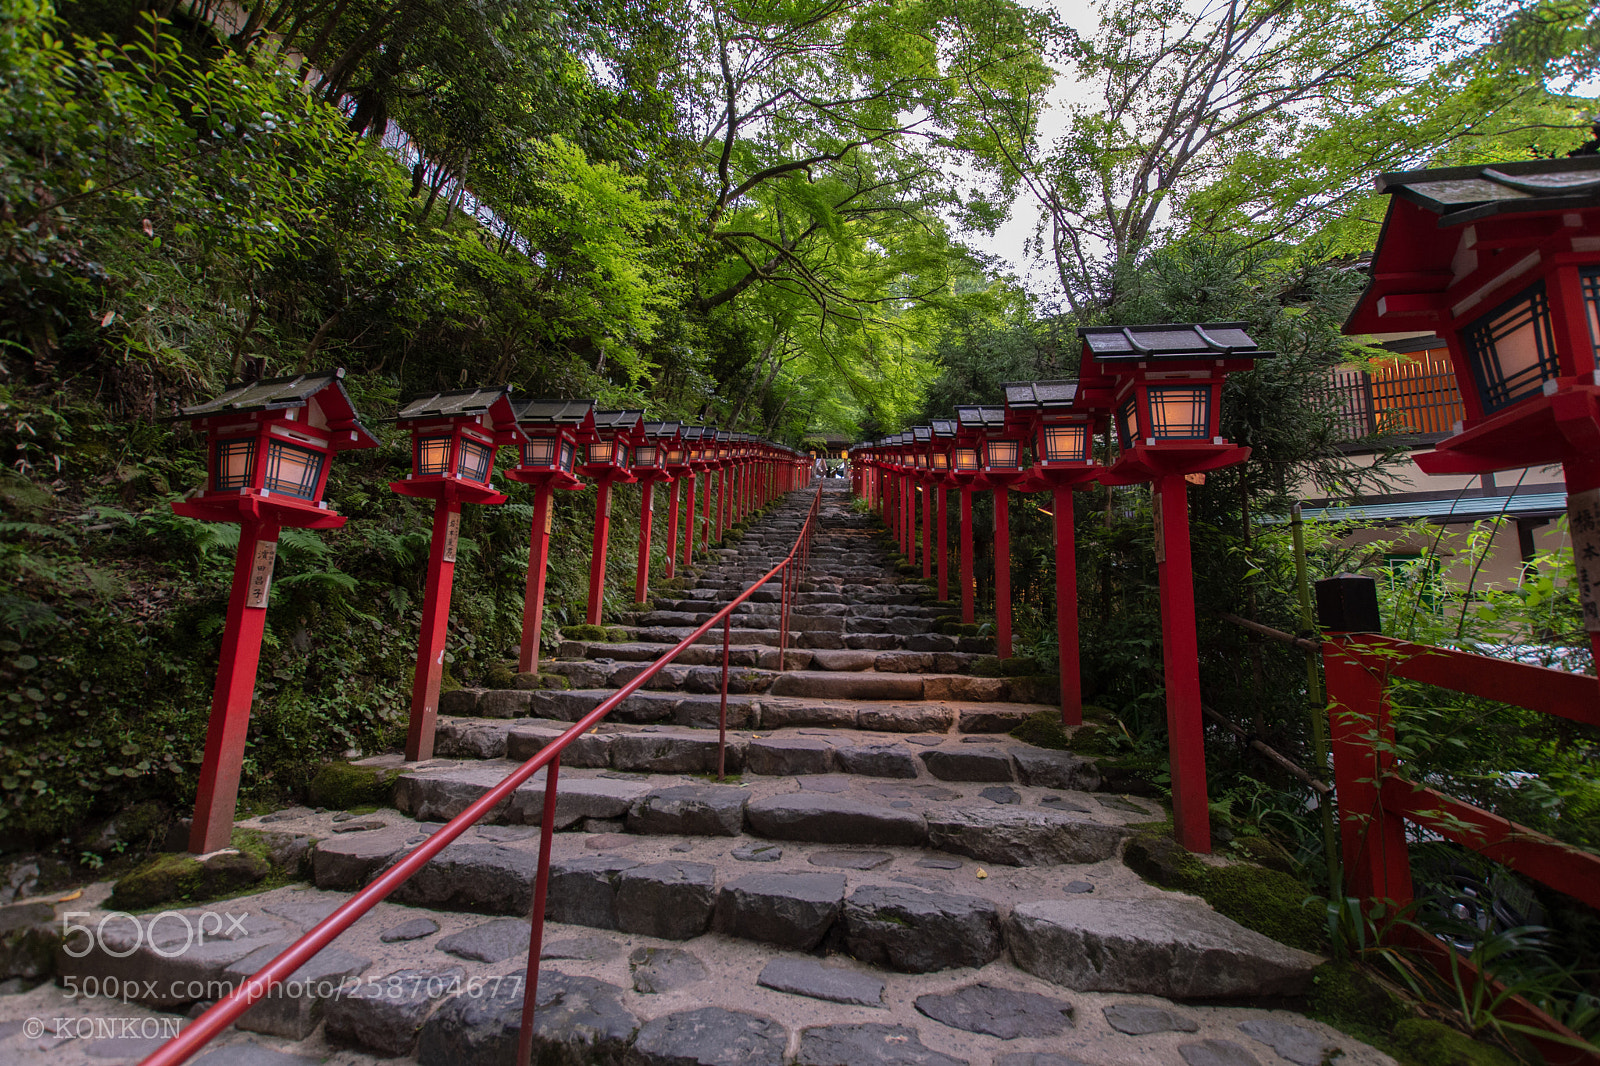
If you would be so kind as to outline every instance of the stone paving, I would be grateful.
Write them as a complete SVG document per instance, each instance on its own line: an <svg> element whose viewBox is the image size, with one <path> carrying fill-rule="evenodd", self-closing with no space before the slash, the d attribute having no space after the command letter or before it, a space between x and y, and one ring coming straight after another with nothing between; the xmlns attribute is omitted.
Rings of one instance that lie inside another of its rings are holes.
<svg viewBox="0 0 1600 1066"><path fill-rule="evenodd" d="M700 648L569 749L563 763L535 1029L536 1062L641 1066L1121 1066L1251 1066L1390 1063L1387 1056L1290 1011L1268 1009L1305 991L1317 959L1242 928L1196 899L1145 884L1119 858L1131 826L1165 817L1155 801L1111 793L1092 761L1023 744L1006 732L1052 695L1038 679L987 677L986 638L953 634L926 587L897 576L874 520L851 513L842 490L828 491L810 577L798 599L789 672L778 672L774 592L741 612L733 632L739 690L731 699L726 781L713 781L719 648ZM689 587L632 620L625 643L567 642L548 670L583 688L467 690L444 702L436 757L399 778L394 807L363 816L293 808L247 822L288 847L306 847L308 882L170 914L109 919L83 958L60 955L58 983L0 997L0 1064L133 1062L157 1045L150 1027L176 1023L256 968L528 757L785 552L810 500L798 493L773 508ZM398 1059L426 1066L509 1064L515 1051L544 784L542 773L451 846L195 1061L214 1066L289 1066ZM110 885L97 885L56 910L98 927Z"/></svg>

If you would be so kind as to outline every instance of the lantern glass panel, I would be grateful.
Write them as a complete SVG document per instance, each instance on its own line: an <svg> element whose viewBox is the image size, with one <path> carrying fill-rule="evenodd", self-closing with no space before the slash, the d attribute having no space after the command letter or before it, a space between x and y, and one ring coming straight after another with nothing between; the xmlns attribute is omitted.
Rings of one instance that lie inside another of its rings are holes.
<svg viewBox="0 0 1600 1066"><path fill-rule="evenodd" d="M601 442L588 445L587 460L588 464L608 464L612 462L614 453L614 445L610 442Z"/></svg>
<svg viewBox="0 0 1600 1066"><path fill-rule="evenodd" d="M560 468L564 471L571 472L573 468L573 464L575 453L575 447L571 442L563 441L561 445L561 451Z"/></svg>
<svg viewBox="0 0 1600 1066"><path fill-rule="evenodd" d="M1473 373L1484 413L1491 413L1540 392L1544 382L1559 375L1559 364L1554 346L1547 294L1542 280L1477 320L1461 332L1461 341Z"/></svg>
<svg viewBox="0 0 1600 1066"><path fill-rule="evenodd" d="M523 465L546 467L553 465L555 458L557 441L552 438L533 438L524 443L522 449Z"/></svg>
<svg viewBox="0 0 1600 1066"><path fill-rule="evenodd" d="M1020 447L1016 441L1003 440L987 441L987 466L992 469L1015 469L1019 467L1019 459Z"/></svg>
<svg viewBox="0 0 1600 1066"><path fill-rule="evenodd" d="M1086 426L1079 424L1045 426L1043 433L1043 450L1047 462L1082 462L1088 459L1088 436Z"/></svg>
<svg viewBox="0 0 1600 1066"><path fill-rule="evenodd" d="M670 448L667 453L667 463L670 465L682 465L685 461L686 454L684 448Z"/></svg>
<svg viewBox="0 0 1600 1066"><path fill-rule="evenodd" d="M626 467L629 463L630 447L624 443L615 445L614 462L620 467Z"/></svg>
<svg viewBox="0 0 1600 1066"><path fill-rule="evenodd" d="M949 458L947 454L943 452L936 452L931 455L932 469L941 472L949 470Z"/></svg>
<svg viewBox="0 0 1600 1066"><path fill-rule="evenodd" d="M444 476L450 474L449 462L451 439L449 435L441 436L420 437L416 439L415 450L414 471L417 476Z"/></svg>
<svg viewBox="0 0 1600 1066"><path fill-rule="evenodd" d="M1130 394L1124 402L1118 412L1117 419L1120 443L1123 448L1131 447L1140 440L1140 431L1138 413L1137 399L1135 395Z"/></svg>
<svg viewBox="0 0 1600 1066"><path fill-rule="evenodd" d="M306 500L315 500L324 457L322 453L313 449L281 441L268 439L264 490Z"/></svg>
<svg viewBox="0 0 1600 1066"><path fill-rule="evenodd" d="M247 489L253 487L257 449L257 438L253 435L220 441L216 445L216 457L213 469L214 487L217 491Z"/></svg>
<svg viewBox="0 0 1600 1066"><path fill-rule="evenodd" d="M1207 439L1214 435L1210 431L1210 385L1196 386L1149 386L1148 401L1151 422L1149 435L1157 439Z"/></svg>
<svg viewBox="0 0 1600 1066"><path fill-rule="evenodd" d="M462 438L460 444L456 475L463 479L486 483L490 474L494 450L492 446L468 439Z"/></svg>
<svg viewBox="0 0 1600 1066"><path fill-rule="evenodd" d="M635 465L643 467L654 467L657 463L658 447L649 445L641 445L635 449Z"/></svg>
<svg viewBox="0 0 1600 1066"><path fill-rule="evenodd" d="M1596 366L1600 368L1600 267L1592 267L1582 271L1580 277L1590 338Z"/></svg>
<svg viewBox="0 0 1600 1066"><path fill-rule="evenodd" d="M918 469L927 469L927 457L919 452L915 457L915 464Z"/></svg>
<svg viewBox="0 0 1600 1066"><path fill-rule="evenodd" d="M956 452L956 470L961 471L976 471L979 466L976 449L958 448Z"/></svg>

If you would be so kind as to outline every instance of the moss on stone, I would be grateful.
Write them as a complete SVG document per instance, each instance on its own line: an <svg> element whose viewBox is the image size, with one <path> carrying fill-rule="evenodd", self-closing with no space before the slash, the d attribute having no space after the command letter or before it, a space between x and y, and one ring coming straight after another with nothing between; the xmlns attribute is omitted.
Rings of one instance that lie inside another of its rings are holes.
<svg viewBox="0 0 1600 1066"><path fill-rule="evenodd" d="M1030 716L1010 732L1011 736L1038 747L1056 750L1072 750L1072 735L1062 726L1059 713L1052 711L1042 711Z"/></svg>
<svg viewBox="0 0 1600 1066"><path fill-rule="evenodd" d="M970 661L969 668L972 675L976 677L991 678L997 678L1002 676L1001 669L1001 661L997 656L989 655L977 656Z"/></svg>
<svg viewBox="0 0 1600 1066"><path fill-rule="evenodd" d="M1032 658L1019 656L998 660L999 666L999 676L1008 677L1024 677L1042 674L1046 672L1040 663Z"/></svg>
<svg viewBox="0 0 1600 1066"><path fill-rule="evenodd" d="M397 772L378 767L356 765L346 762L331 762L321 767L308 787L308 800L313 806L336 810L346 810L362 805L391 806Z"/></svg>
<svg viewBox="0 0 1600 1066"><path fill-rule="evenodd" d="M1303 905L1309 890L1303 882L1282 872L1243 862L1217 867L1204 863L1173 840L1170 822L1136 833L1124 850L1124 863L1145 879L1166 888L1188 892L1205 900L1217 912L1282 944L1321 954L1329 948L1320 915Z"/></svg>
<svg viewBox="0 0 1600 1066"><path fill-rule="evenodd" d="M112 909L135 911L174 901L201 902L257 885L272 873L272 866L262 855L253 849L215 853L202 860L190 855L168 854L160 856L138 867L117 882L107 904Z"/></svg>
<svg viewBox="0 0 1600 1066"><path fill-rule="evenodd" d="M939 626L938 631L944 635L963 637L974 637L980 635L980 624L974 623L949 622Z"/></svg>
<svg viewBox="0 0 1600 1066"><path fill-rule="evenodd" d="M606 627L599 625L577 624L562 627L561 632L563 639L579 641L602 642L613 642Z"/></svg>
<svg viewBox="0 0 1600 1066"><path fill-rule="evenodd" d="M483 687L494 689L506 689L515 687L516 677L515 664L509 664L505 662L495 662L488 667L484 674L483 681Z"/></svg>
<svg viewBox="0 0 1600 1066"><path fill-rule="evenodd" d="M1420 1018L1409 1018L1394 1025L1392 1041L1395 1055L1409 1066L1516 1066L1516 1059L1497 1047L1474 1039L1459 1031L1438 1021Z"/></svg>

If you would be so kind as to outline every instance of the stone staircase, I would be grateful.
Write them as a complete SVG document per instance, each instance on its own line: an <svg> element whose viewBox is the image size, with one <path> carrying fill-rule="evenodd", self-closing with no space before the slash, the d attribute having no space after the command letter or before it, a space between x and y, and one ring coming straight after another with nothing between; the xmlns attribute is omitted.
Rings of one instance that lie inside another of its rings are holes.
<svg viewBox="0 0 1600 1066"><path fill-rule="evenodd" d="M987 638L962 631L924 585L899 575L877 520L851 512L843 486L825 490L821 530L793 611L787 670L778 672L777 587L761 591L733 617L726 779L716 781L721 627L565 751L560 777L536 1039L536 1062L685 1066L948 1066L1319 1065L1338 1048L1349 1063L1388 1062L1387 1056L1291 1011L1270 1008L1307 992L1318 959L1238 926L1196 899L1145 884L1119 857L1133 826L1166 817L1156 801L1106 792L1093 761L1025 744L1008 732L1054 697L1047 679L1002 676ZM140 1004L179 1011L208 996L190 991L250 973L688 633L789 551L810 501L799 492L773 506L685 588L627 622L625 642L567 641L545 669L574 687L550 689L551 677L519 677L519 688L451 692L442 704L436 756L398 776L393 807L366 814L288 809L245 822L284 847L306 847L309 882L196 909L240 916L198 948L175 951L184 927L170 918L136 943L128 920L111 923L112 952L59 959L63 978L135 981ZM545 785L540 773L240 1022L211 1065L294 1066L272 1054L351 1063L396 1056L430 1066L512 1063ZM99 922L105 890L74 903ZM398 755L366 761L398 768Z"/></svg>

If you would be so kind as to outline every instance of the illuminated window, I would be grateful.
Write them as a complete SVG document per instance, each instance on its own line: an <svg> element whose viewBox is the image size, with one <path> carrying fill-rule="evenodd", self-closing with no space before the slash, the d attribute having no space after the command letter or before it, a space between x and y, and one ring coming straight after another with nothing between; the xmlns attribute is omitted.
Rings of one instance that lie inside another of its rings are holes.
<svg viewBox="0 0 1600 1066"><path fill-rule="evenodd" d="M685 462L686 454L683 448L672 448L668 450L666 461L669 465L681 465Z"/></svg>
<svg viewBox="0 0 1600 1066"><path fill-rule="evenodd" d="M219 491L245 489L253 486L257 441L253 435L232 440L219 441L216 446L216 460L214 466L214 488Z"/></svg>
<svg viewBox="0 0 1600 1066"><path fill-rule="evenodd" d="M1558 376L1559 368L1553 340L1547 295L1542 280L1474 322L1461 332L1461 342L1471 366L1484 412L1491 413L1540 392L1544 381Z"/></svg>
<svg viewBox="0 0 1600 1066"><path fill-rule="evenodd" d="M1046 462L1065 462L1084 461L1088 458L1087 451L1087 431L1085 426L1080 424L1046 426L1044 430L1044 448Z"/></svg>
<svg viewBox="0 0 1600 1066"><path fill-rule="evenodd" d="M602 442L589 445L587 455L587 463L592 464L608 464L612 462L614 449L612 442Z"/></svg>
<svg viewBox="0 0 1600 1066"><path fill-rule="evenodd" d="M415 444L416 450L414 470L417 476L444 476L449 474L449 461L451 438L447 436L419 437Z"/></svg>
<svg viewBox="0 0 1600 1066"><path fill-rule="evenodd" d="M324 456L316 450L276 440L269 439L266 464L265 490L307 500L315 499Z"/></svg>
<svg viewBox="0 0 1600 1066"><path fill-rule="evenodd" d="M1159 439L1206 439L1213 435L1209 432L1210 390L1209 386L1150 386L1147 391L1151 422L1150 436Z"/></svg>
<svg viewBox="0 0 1600 1066"><path fill-rule="evenodd" d="M656 466L658 450L655 446L641 445L635 450L635 464L639 466L652 467Z"/></svg>
<svg viewBox="0 0 1600 1066"><path fill-rule="evenodd" d="M460 442L460 449L456 475L464 479L487 483L490 473L494 450L492 446L464 438Z"/></svg>
<svg viewBox="0 0 1600 1066"><path fill-rule="evenodd" d="M523 465L528 466L550 466L554 463L557 441L552 438L536 438L525 442L522 449Z"/></svg>
<svg viewBox="0 0 1600 1066"><path fill-rule="evenodd" d="M630 448L622 443L615 446L615 463L619 466L626 467L629 463Z"/></svg>
<svg viewBox="0 0 1600 1066"><path fill-rule="evenodd" d="M932 470L943 472L949 470L949 456L945 453L941 451L931 454Z"/></svg>
<svg viewBox="0 0 1600 1066"><path fill-rule="evenodd" d="M979 467L976 449L958 448L956 452L956 470L961 471L976 471Z"/></svg>
<svg viewBox="0 0 1600 1066"><path fill-rule="evenodd" d="M564 441L561 446L561 456L560 467L562 470L570 472L573 468L573 462L575 453L575 449L572 443Z"/></svg>
<svg viewBox="0 0 1600 1066"><path fill-rule="evenodd" d="M1019 455L1020 449L1018 443L1014 441L988 441L987 446L987 453L988 465L991 469L1014 469L1019 467Z"/></svg>

